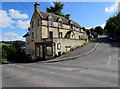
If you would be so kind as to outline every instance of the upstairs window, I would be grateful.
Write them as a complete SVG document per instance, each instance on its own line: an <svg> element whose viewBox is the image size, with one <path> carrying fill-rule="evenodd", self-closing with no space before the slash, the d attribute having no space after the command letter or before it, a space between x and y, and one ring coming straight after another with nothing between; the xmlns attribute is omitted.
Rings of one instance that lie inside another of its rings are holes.
<svg viewBox="0 0 120 89"><path fill-rule="evenodd" d="M39 20L40 22L39 18L38 20L37 24L38 22L37 26L41 25L40 24Z"/></svg>
<svg viewBox="0 0 120 89"><path fill-rule="evenodd" d="M59 32L59 38L62 38L62 32Z"/></svg>
<svg viewBox="0 0 120 89"><path fill-rule="evenodd" d="M31 26L33 29L34 27L34 23L32 21Z"/></svg>
<svg viewBox="0 0 120 89"><path fill-rule="evenodd" d="M52 26L53 24L53 19L51 17L49 20L49 26Z"/></svg>
<svg viewBox="0 0 120 89"><path fill-rule="evenodd" d="M59 24L59 28L63 27L62 26L62 21L60 21Z"/></svg>

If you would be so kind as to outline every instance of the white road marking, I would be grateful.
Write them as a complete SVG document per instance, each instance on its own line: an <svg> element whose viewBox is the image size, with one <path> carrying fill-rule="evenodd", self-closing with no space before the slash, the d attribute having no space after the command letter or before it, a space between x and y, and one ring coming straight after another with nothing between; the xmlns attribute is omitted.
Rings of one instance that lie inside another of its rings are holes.
<svg viewBox="0 0 120 89"><path fill-rule="evenodd" d="M111 58L111 57L110 55L107 66L109 69Z"/></svg>

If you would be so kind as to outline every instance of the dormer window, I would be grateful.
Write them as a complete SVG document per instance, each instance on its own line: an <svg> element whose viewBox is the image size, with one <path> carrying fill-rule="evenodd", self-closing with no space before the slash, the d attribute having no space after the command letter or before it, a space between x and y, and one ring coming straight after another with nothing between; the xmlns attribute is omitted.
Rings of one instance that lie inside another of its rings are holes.
<svg viewBox="0 0 120 89"><path fill-rule="evenodd" d="M51 17L49 20L49 26L52 26L53 24L53 19Z"/></svg>
<svg viewBox="0 0 120 89"><path fill-rule="evenodd" d="M59 24L59 28L62 28L62 21L60 21Z"/></svg>

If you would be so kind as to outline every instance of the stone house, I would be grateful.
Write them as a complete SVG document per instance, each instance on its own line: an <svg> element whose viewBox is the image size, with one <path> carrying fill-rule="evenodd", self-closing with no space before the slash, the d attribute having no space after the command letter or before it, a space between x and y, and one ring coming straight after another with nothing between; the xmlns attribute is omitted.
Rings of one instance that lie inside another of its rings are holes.
<svg viewBox="0 0 120 89"><path fill-rule="evenodd" d="M67 52L73 47L82 45L85 41L83 38L84 32L81 28L80 25L75 22L71 20L70 21L70 16L69 14L64 17L63 17L49 13L44 12L39 10L39 4L37 3L35 3L34 8L34 12L30 22L30 27L28 29L28 33L26 33L23 37L27 38L26 39L26 54L30 54L33 60L34 59L38 59L36 58L43 59L50 59L56 56L59 56L64 53Z"/></svg>

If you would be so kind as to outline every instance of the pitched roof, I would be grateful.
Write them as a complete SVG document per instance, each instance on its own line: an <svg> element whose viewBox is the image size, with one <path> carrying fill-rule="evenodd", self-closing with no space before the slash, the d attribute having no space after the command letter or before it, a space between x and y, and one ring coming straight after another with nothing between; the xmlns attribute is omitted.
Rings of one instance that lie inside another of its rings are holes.
<svg viewBox="0 0 120 89"><path fill-rule="evenodd" d="M29 36L30 35L28 31L23 37Z"/></svg>
<svg viewBox="0 0 120 89"><path fill-rule="evenodd" d="M64 17L52 14L53 13L42 12L44 11L39 11L43 17L43 19L48 19L48 16L51 15L56 23L60 17L62 19L64 24L69 24L70 21L72 21L72 20L69 20ZM75 26L80 28L80 25L73 21L74 24Z"/></svg>

